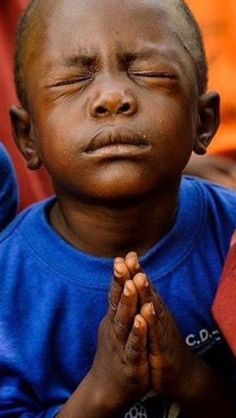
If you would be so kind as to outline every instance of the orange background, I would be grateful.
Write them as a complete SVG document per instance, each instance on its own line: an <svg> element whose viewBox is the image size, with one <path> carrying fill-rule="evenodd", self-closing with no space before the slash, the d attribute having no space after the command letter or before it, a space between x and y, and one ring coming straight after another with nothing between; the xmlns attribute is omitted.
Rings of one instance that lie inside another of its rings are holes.
<svg viewBox="0 0 236 418"><path fill-rule="evenodd" d="M222 120L220 128L209 150L213 153L218 153L236 159L236 65L236 32L235 28L236 22L236 0L187 0L187 4L189 5L201 26L203 32L208 59L209 65L209 89L216 90L220 93L221 97Z"/></svg>

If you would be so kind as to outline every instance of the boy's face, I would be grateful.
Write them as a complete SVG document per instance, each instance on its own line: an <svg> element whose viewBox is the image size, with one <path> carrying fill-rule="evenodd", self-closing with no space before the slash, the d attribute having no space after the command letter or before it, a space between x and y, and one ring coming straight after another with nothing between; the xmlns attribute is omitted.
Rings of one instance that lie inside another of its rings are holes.
<svg viewBox="0 0 236 418"><path fill-rule="evenodd" d="M181 172L189 158L195 141L198 121L196 75L192 59L186 51L167 14L156 2L136 0L56 0L44 5L45 19L42 34L36 36L38 44L32 46L34 50L28 63L27 91L29 99L31 124L30 137L40 158L52 176L55 186L59 193L81 195L91 198L112 199L139 196L178 182Z"/></svg>

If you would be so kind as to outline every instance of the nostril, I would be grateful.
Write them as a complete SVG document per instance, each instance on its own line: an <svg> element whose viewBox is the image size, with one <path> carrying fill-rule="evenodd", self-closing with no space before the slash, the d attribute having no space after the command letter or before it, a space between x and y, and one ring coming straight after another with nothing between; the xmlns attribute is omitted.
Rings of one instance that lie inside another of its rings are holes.
<svg viewBox="0 0 236 418"><path fill-rule="evenodd" d="M102 116L107 114L108 112L108 111L105 107L101 106L98 106L96 109L96 113L97 115L101 115Z"/></svg>
<svg viewBox="0 0 236 418"><path fill-rule="evenodd" d="M130 104L128 103L124 103L119 109L119 113L126 113L130 111Z"/></svg>

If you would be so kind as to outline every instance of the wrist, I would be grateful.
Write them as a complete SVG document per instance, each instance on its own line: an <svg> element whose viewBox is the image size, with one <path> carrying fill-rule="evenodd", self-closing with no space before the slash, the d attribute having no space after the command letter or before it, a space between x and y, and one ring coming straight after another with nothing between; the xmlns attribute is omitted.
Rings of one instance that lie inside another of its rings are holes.
<svg viewBox="0 0 236 418"><path fill-rule="evenodd" d="M104 382L102 378L91 371L86 378L90 381L92 397L92 408L96 413L91 418L118 418L123 417L125 413L130 406L122 398L120 393L115 388L113 391L111 380Z"/></svg>
<svg viewBox="0 0 236 418"><path fill-rule="evenodd" d="M104 390L91 373L89 373L77 388L68 400L64 406L63 410L59 414L56 418L68 418L68 416L71 418L110 418L111 416L114 418L120 418L123 411L116 405L114 401L111 397L109 392Z"/></svg>

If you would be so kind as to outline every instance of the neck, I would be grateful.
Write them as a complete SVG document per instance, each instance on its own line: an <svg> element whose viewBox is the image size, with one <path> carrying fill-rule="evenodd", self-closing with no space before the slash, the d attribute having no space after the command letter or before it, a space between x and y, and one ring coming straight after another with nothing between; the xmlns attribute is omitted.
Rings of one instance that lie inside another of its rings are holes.
<svg viewBox="0 0 236 418"><path fill-rule="evenodd" d="M153 246L157 242L171 229L175 219L176 206L178 195L178 183L160 192L156 193L156 195L137 202L124 205L115 206L96 205L71 199L60 197L50 213L50 220L53 226L61 236L75 247L89 254L100 257L106 257L111 258L119 256L124 256L130 251L135 251L140 256Z"/></svg>

